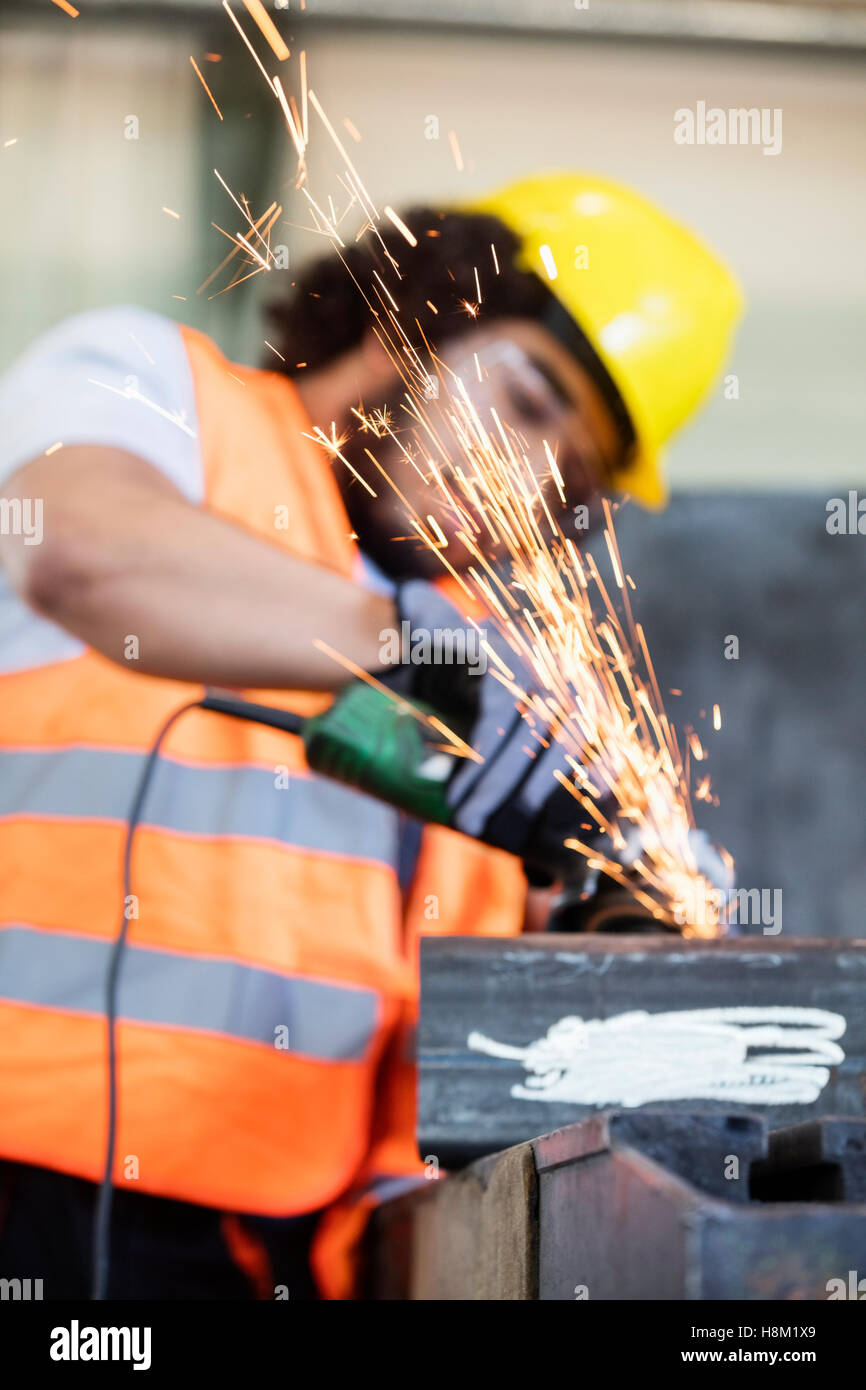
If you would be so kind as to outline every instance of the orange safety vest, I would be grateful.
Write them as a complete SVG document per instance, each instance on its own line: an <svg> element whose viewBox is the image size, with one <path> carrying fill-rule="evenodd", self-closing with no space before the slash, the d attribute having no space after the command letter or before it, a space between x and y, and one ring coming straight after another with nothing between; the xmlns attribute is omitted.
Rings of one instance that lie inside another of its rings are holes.
<svg viewBox="0 0 866 1390"><path fill-rule="evenodd" d="M310 773L299 738L195 709L181 717L167 737L134 840L129 931L119 990L117 1185L238 1212L285 1215L323 1208L357 1185L375 1143L385 1175L418 1160L411 1150L412 1106L404 1090L388 1121L378 1113L382 1068L415 1005L417 938L422 933L514 934L522 927L523 878L517 861L442 828L425 828L411 891L402 898L397 873L400 815L389 807ZM201 687L136 674L89 650L71 660L3 676L2 789L0 793L0 1155L95 1180L103 1175L107 1106L106 965L120 923L126 819L147 752L170 712L202 694ZM229 364L203 335L182 330L195 386L208 509L301 556L351 575L358 558L330 462L302 433L310 428L293 385L279 375ZM306 714L330 698L308 692L244 693ZM276 508L288 508L288 530L275 529Z"/></svg>

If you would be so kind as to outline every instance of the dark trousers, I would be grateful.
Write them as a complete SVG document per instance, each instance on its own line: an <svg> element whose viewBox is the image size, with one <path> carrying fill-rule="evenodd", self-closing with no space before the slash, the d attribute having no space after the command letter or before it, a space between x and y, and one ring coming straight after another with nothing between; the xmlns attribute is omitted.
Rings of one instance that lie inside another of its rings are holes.
<svg viewBox="0 0 866 1390"><path fill-rule="evenodd" d="M115 1191L111 1227L109 1300L181 1300L316 1299L309 1263L310 1243L320 1214L283 1218L232 1215L208 1208L123 1189ZM42 1279L44 1300L87 1299L91 1292L94 1222L99 1188L94 1183L46 1169L0 1160L0 1279Z"/></svg>

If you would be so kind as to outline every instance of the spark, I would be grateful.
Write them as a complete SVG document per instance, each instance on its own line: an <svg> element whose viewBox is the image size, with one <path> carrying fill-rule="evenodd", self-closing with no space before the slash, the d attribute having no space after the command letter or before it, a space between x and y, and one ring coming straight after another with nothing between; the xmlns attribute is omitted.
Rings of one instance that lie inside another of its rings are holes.
<svg viewBox="0 0 866 1390"><path fill-rule="evenodd" d="M165 206L162 206L161 210L168 215L176 220L180 220L180 214L173 210Z"/></svg>
<svg viewBox="0 0 866 1390"><path fill-rule="evenodd" d="M18 137L14 137L9 139L4 142L4 148L10 148L18 143Z"/></svg>
<svg viewBox="0 0 866 1390"><path fill-rule="evenodd" d="M721 729L721 716L719 704L714 704L713 709L713 725L715 730L718 731Z"/></svg>
<svg viewBox="0 0 866 1390"><path fill-rule="evenodd" d="M251 17L272 49L279 61L284 61L289 58L290 52L260 0L242 0Z"/></svg>
<svg viewBox="0 0 866 1390"><path fill-rule="evenodd" d="M403 236L411 247L416 247L418 243L417 239L404 222L392 208L386 205L384 208L384 213Z"/></svg>
<svg viewBox="0 0 866 1390"><path fill-rule="evenodd" d="M450 751L475 762L480 761L479 755L455 733L435 716L421 711L417 706L410 704L355 663L335 650L322 640L317 638L312 642L316 648L336 661L353 675L364 681L400 707L401 711L434 728L446 738Z"/></svg>
<svg viewBox="0 0 866 1390"><path fill-rule="evenodd" d="M187 424L181 413L168 411L144 395L135 387L130 385L123 388L117 388L96 379L88 378L88 384L92 384L124 398L136 401L158 414L180 429L191 438L197 438L195 431Z"/></svg>
<svg viewBox="0 0 866 1390"><path fill-rule="evenodd" d="M268 255L271 255L266 242L258 229L258 225L254 222L247 211L233 194L217 169L213 169L214 174L237 208L246 219L251 229L265 248Z"/></svg>
<svg viewBox="0 0 866 1390"><path fill-rule="evenodd" d="M611 564L614 571L614 577L619 588L623 589L623 579L620 567L618 554L612 532L609 527L604 530L604 536L609 552Z"/></svg>
<svg viewBox="0 0 866 1390"><path fill-rule="evenodd" d="M62 442L56 442L45 450L44 453L46 457L50 456L62 448L63 446Z"/></svg>
<svg viewBox="0 0 866 1390"><path fill-rule="evenodd" d="M276 347L267 340L264 341L265 346L269 348L283 362L287 359L280 353Z"/></svg>
<svg viewBox="0 0 866 1390"><path fill-rule="evenodd" d="M323 109L315 93L311 89L308 94L309 103L315 110L359 187L363 190L363 185L346 151L335 130ZM377 212L367 194L366 197L368 215L378 216Z"/></svg>
<svg viewBox="0 0 866 1390"><path fill-rule="evenodd" d="M495 245L491 242L491 253L495 271L497 277L500 273L500 269L497 255Z"/></svg>
<svg viewBox="0 0 866 1390"><path fill-rule="evenodd" d="M373 498L377 496L376 492L350 462L342 452L342 446L346 441L344 437L337 438L334 424L330 438L319 426L315 426L312 435L302 431L304 436L320 444L331 456L339 459L348 469L353 476Z"/></svg>
<svg viewBox="0 0 866 1390"><path fill-rule="evenodd" d="M270 266L252 246L242 234L238 232L237 239L244 247L259 265L265 270L269 270Z"/></svg>
<svg viewBox="0 0 866 1390"><path fill-rule="evenodd" d="M552 281L557 280L558 272L551 248L548 244L542 244L539 249L539 254L549 279Z"/></svg>
<svg viewBox="0 0 866 1390"><path fill-rule="evenodd" d="M223 232L233 243L233 249L207 278L197 290L197 294L202 293L222 271L242 248L230 234ZM280 215L282 208L273 202L265 213L253 224L257 231L263 231L264 236L268 234L274 223ZM223 231L220 227L216 229Z"/></svg>
<svg viewBox="0 0 866 1390"><path fill-rule="evenodd" d="M282 109L294 145L299 159L299 163L303 163L305 144L302 134L298 127L282 86L281 79L277 75L273 81L275 90Z"/></svg>
<svg viewBox="0 0 866 1390"><path fill-rule="evenodd" d="M300 54L299 67L300 71L302 115L301 127L303 139L305 146L309 138L308 125L308 88L306 58L306 51L302 50Z"/></svg>
<svg viewBox="0 0 866 1390"><path fill-rule="evenodd" d="M222 0L222 5L238 32L245 45L249 51L263 76L269 88L273 91L273 85L268 74L246 34L230 7L227 0Z"/></svg>
<svg viewBox="0 0 866 1390"><path fill-rule="evenodd" d="M68 0L53 0L51 1L67 14L73 18L77 18L80 12L72 4L68 3Z"/></svg>
<svg viewBox="0 0 866 1390"><path fill-rule="evenodd" d="M129 336L151 365L155 365L154 360L146 348L134 334L130 332Z"/></svg>
<svg viewBox="0 0 866 1390"><path fill-rule="evenodd" d="M464 162L455 130L449 130L448 137L457 171L462 173L464 170Z"/></svg>
<svg viewBox="0 0 866 1390"><path fill-rule="evenodd" d="M208 296L209 301L214 299L229 291L246 280L262 273L260 269L255 268L246 275L239 276L223 289L212 295Z"/></svg>
<svg viewBox="0 0 866 1390"><path fill-rule="evenodd" d="M343 125L351 137L358 143L360 143L362 138L354 123L347 117L343 121Z"/></svg>
<svg viewBox="0 0 866 1390"><path fill-rule="evenodd" d="M447 548L448 542L437 520L431 513L426 518L427 522L437 539L438 544L443 548Z"/></svg>
<svg viewBox="0 0 866 1390"><path fill-rule="evenodd" d="M393 421L391 414L386 408L378 408L367 415L363 410L352 407L351 412L358 419L362 431L369 432L378 438L384 437L391 432Z"/></svg>
<svg viewBox="0 0 866 1390"><path fill-rule="evenodd" d="M190 62L213 106L220 120L223 121L223 115L214 97L193 56L190 54ZM205 56L212 61L211 54Z"/></svg>

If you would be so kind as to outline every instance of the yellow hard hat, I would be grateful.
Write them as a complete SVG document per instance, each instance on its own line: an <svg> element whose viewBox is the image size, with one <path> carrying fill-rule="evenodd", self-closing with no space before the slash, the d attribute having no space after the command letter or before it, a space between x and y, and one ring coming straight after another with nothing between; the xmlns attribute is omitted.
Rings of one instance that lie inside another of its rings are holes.
<svg viewBox="0 0 866 1390"><path fill-rule="evenodd" d="M617 389L634 428L637 446L613 481L651 509L662 506L668 495L662 469L661 446L698 406L722 369L742 307L742 295L733 274L699 238L630 188L593 174L556 172L524 178L469 203L470 210L497 215L522 241L517 263L539 276L589 341Z"/></svg>

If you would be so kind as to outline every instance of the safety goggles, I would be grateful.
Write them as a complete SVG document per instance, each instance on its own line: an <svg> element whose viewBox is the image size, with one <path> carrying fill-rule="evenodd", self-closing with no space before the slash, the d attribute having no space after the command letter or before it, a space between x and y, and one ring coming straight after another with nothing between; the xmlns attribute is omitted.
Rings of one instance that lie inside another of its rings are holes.
<svg viewBox="0 0 866 1390"><path fill-rule="evenodd" d="M577 405L550 369L509 338L499 338L445 365L458 381L447 382L453 398L468 402L484 430L492 432L498 419L506 431L511 431L541 475L549 472L547 449L554 456L563 479L567 503L571 505L609 483L609 469Z"/></svg>

